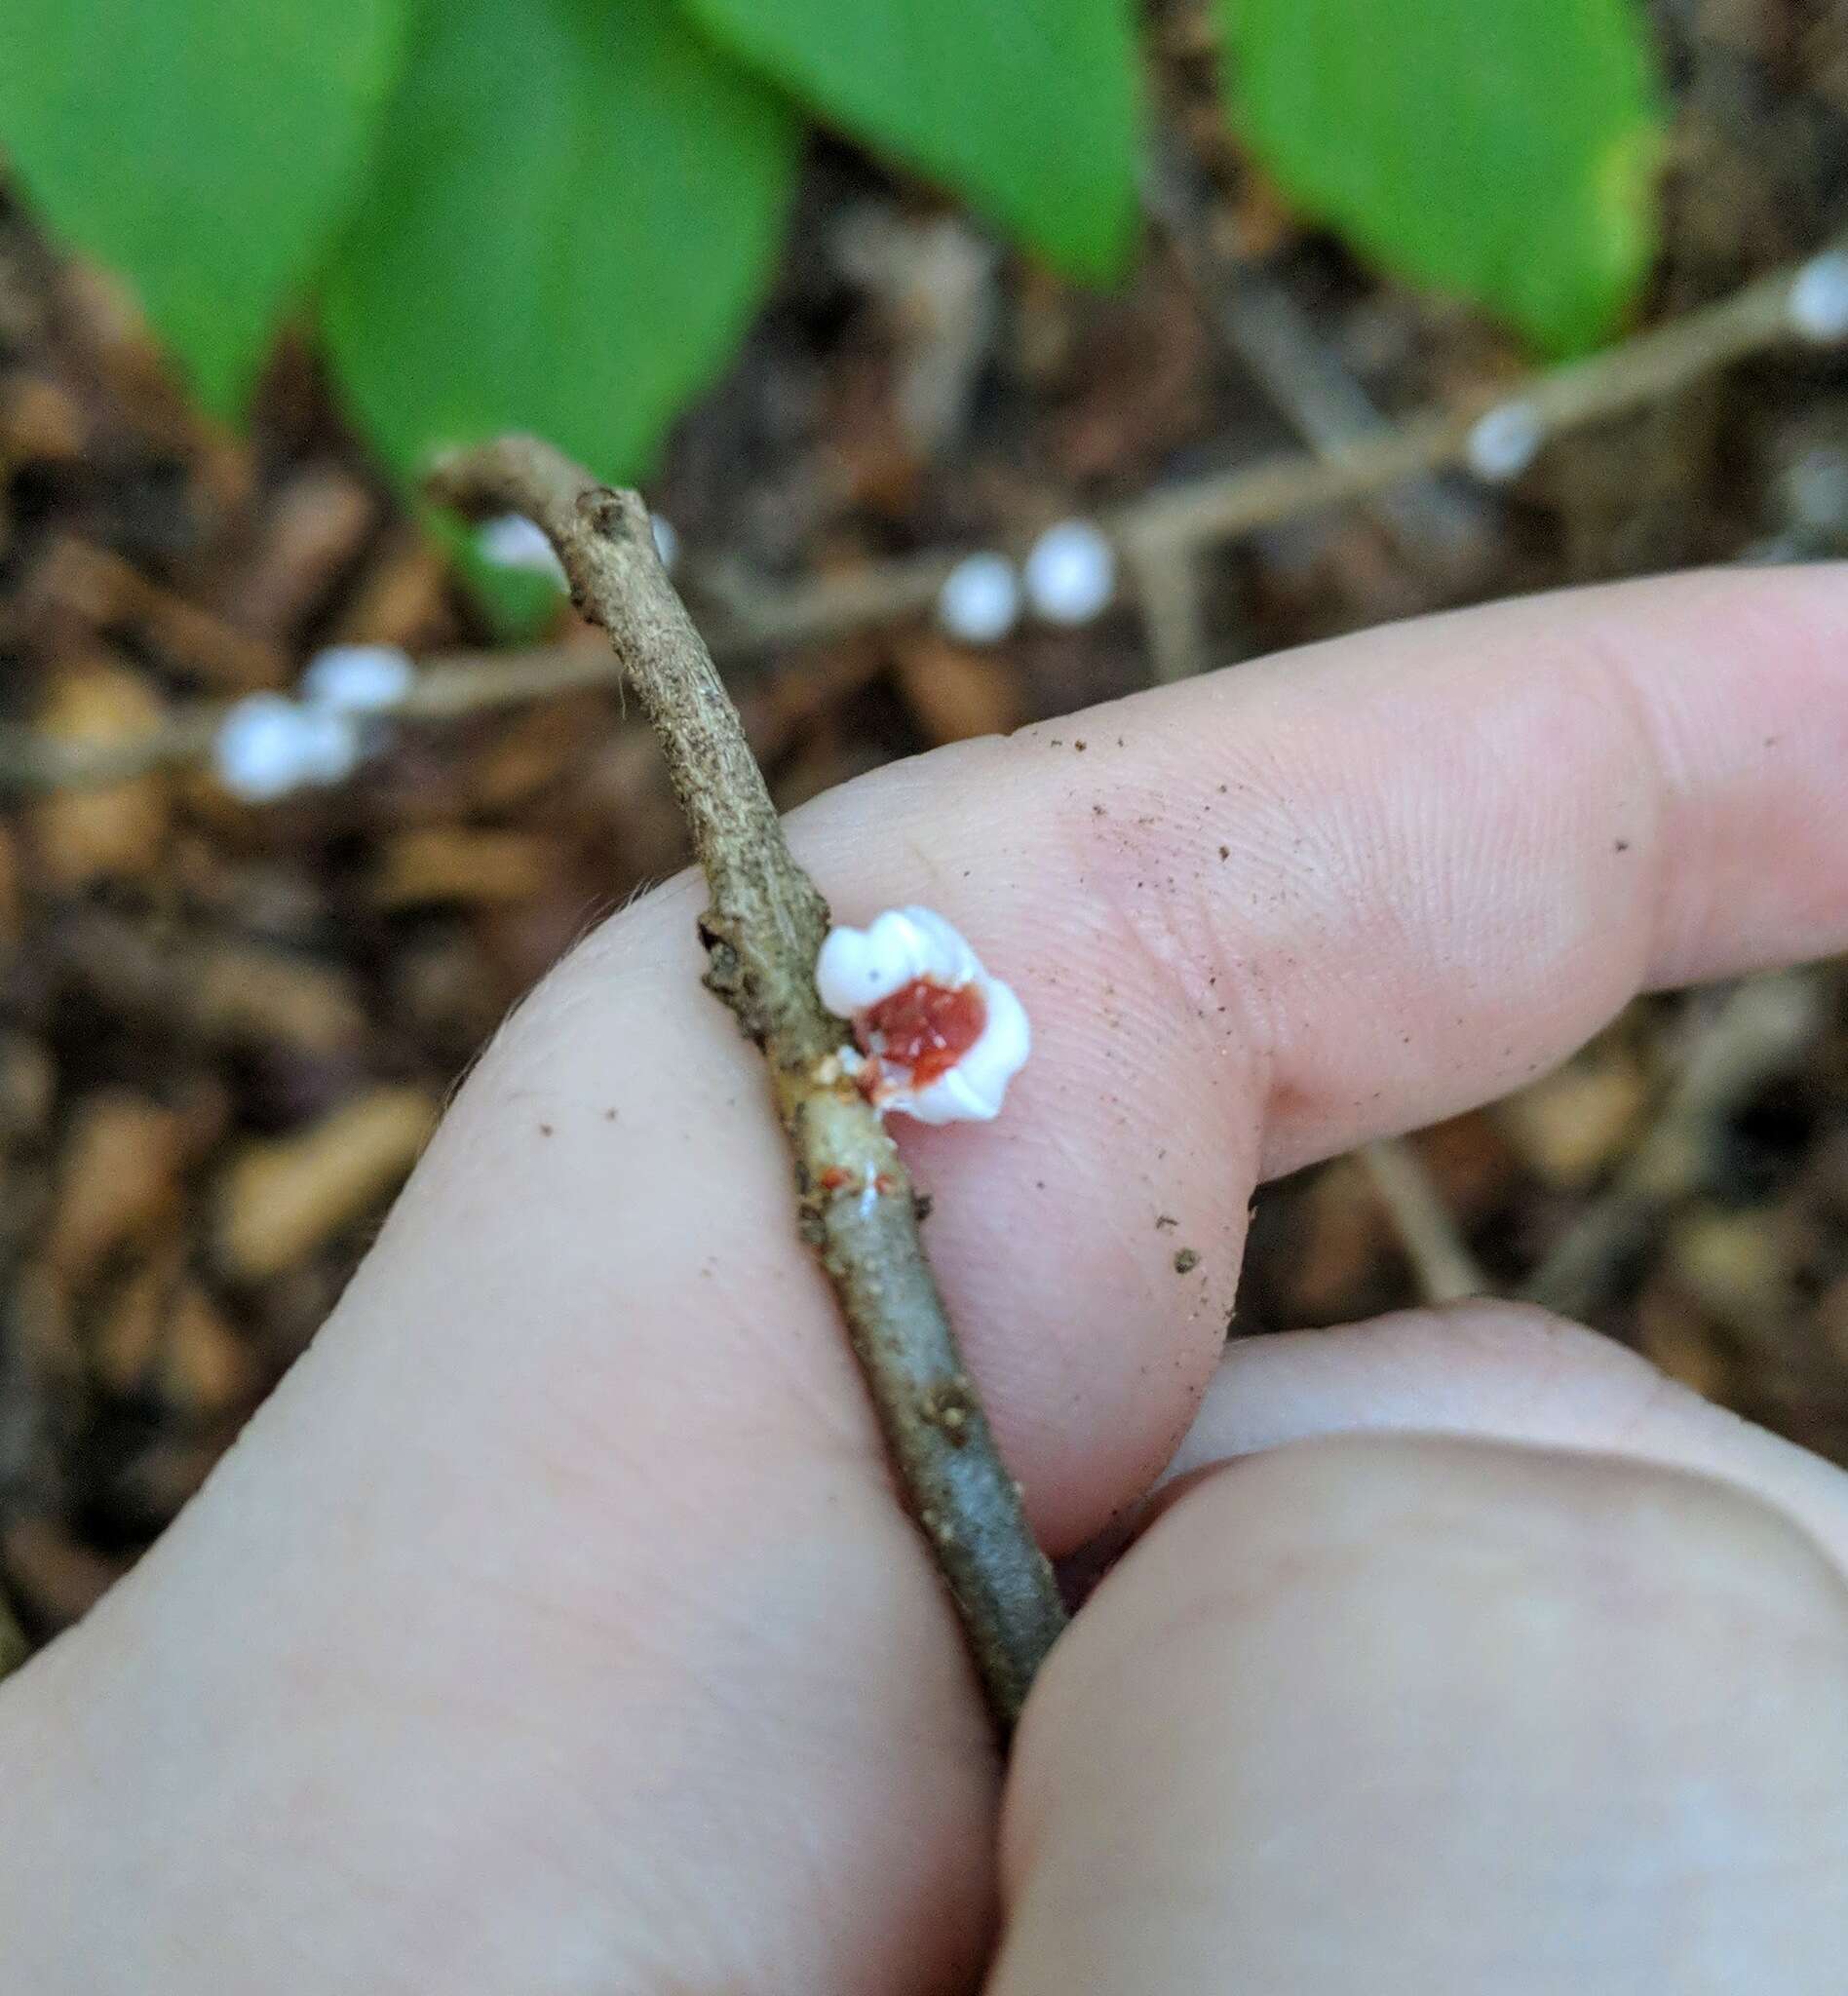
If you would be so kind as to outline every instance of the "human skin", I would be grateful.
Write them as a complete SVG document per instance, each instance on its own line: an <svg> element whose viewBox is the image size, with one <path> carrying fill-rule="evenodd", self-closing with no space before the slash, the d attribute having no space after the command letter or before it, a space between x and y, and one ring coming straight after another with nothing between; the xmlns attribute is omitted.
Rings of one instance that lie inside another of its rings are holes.
<svg viewBox="0 0 1848 1996"><path fill-rule="evenodd" d="M826 1286L795 1237L790 1180L753 1053L698 984L697 882L676 880L616 916L544 982L484 1056L325 1331L173 1528L85 1622L0 1691L0 1937L19 1996L246 1992L996 1992L1833 1991L1848 1933L1848 1482L1832 1468L1709 1407L1588 1332L1489 1305L1221 1350L1252 1190L1261 1179L1496 1096L1562 1059L1636 993L1848 947L1848 570L1707 575L1516 604L1375 632L880 772L797 814L791 839L844 921L919 902L951 917L1032 1012L1036 1051L993 1127L902 1132L936 1209L926 1236L1002 1443L1049 1549L1070 1553L1142 1500L1183 1440L1179 1478L1052 1656L1004 1781L947 1599L897 1497Z"/></svg>

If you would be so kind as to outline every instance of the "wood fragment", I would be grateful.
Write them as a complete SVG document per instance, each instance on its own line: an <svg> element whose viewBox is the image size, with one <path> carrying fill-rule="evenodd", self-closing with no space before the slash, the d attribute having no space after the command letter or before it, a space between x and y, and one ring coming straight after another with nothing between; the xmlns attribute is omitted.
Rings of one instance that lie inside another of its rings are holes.
<svg viewBox="0 0 1848 1996"><path fill-rule="evenodd" d="M119 555L68 534L58 540L33 568L25 588L27 606L58 612L91 632L133 634L176 674L232 693L283 686L289 676L289 660L279 647L244 633L146 576Z"/></svg>
<svg viewBox="0 0 1848 1996"><path fill-rule="evenodd" d="M1463 1240L1455 1219L1413 1144L1408 1139L1387 1139L1365 1146L1359 1155L1386 1210L1390 1214L1426 1304L1440 1305L1488 1293L1492 1287Z"/></svg>
<svg viewBox="0 0 1848 1996"><path fill-rule="evenodd" d="M394 836L383 847L370 898L379 908L397 910L441 904L463 905L522 901L537 894L562 869L563 860L557 842L538 833L447 825L408 829Z"/></svg>
<svg viewBox="0 0 1848 1996"><path fill-rule="evenodd" d="M897 645L894 671L897 684L925 740L933 746L1009 732L1020 721L1019 683L994 653L976 650L930 633L920 633Z"/></svg>
<svg viewBox="0 0 1848 1996"><path fill-rule="evenodd" d="M1567 1232L1531 1277L1522 1292L1526 1298L1568 1317L1586 1318L1601 1303L1616 1277L1669 1211L1704 1184L1713 1169L1715 1143L1725 1117L1776 1069L1792 1058L1818 1029L1823 1016L1820 973L1799 971L1751 980L1732 991L1697 1036L1662 1113L1611 1184Z"/></svg>
<svg viewBox="0 0 1848 1996"><path fill-rule="evenodd" d="M127 1561L101 1555L83 1544L63 1521L43 1516L13 1519L0 1534L0 1570L22 1611L48 1633L56 1633L79 1621L123 1574Z"/></svg>
<svg viewBox="0 0 1848 1996"><path fill-rule="evenodd" d="M132 1090L98 1089L86 1097L65 1139L58 1169L55 1203L44 1264L69 1291L81 1290L118 1249L172 1229L179 1213L187 1133L182 1114Z"/></svg>
<svg viewBox="0 0 1848 1996"><path fill-rule="evenodd" d="M175 1230L165 1235L115 1288L88 1341L96 1381L109 1395L161 1408L171 1424L193 1431L209 1429L231 1413L246 1411L255 1399L263 1377L254 1351L233 1326L223 1310L186 1267L189 1241Z"/></svg>
<svg viewBox="0 0 1848 1996"><path fill-rule="evenodd" d="M1556 1189L1574 1191L1588 1188L1611 1166L1629 1142L1648 1106L1649 1083L1639 1063L1624 1049L1599 1049L1504 1100L1495 1112L1526 1165L1542 1182Z"/></svg>
<svg viewBox="0 0 1848 1996"><path fill-rule="evenodd" d="M407 1174L434 1124L440 1104L423 1090L407 1087L379 1087L291 1136L249 1145L224 1170L215 1192L214 1236L220 1261L231 1278L249 1282L274 1276L312 1254L376 1208Z"/></svg>
<svg viewBox="0 0 1848 1996"><path fill-rule="evenodd" d="M52 887L71 892L101 881L140 879L160 866L168 827L171 785L167 778L150 772L104 787L64 791L42 798L30 813L29 829L45 878ZM54 675L36 719L40 734L57 754L104 757L164 728L164 707L143 676L104 657L92 657Z"/></svg>
<svg viewBox="0 0 1848 1996"><path fill-rule="evenodd" d="M375 521L375 501L365 485L349 472L323 463L305 469L289 480L269 506L256 550L227 594L235 604L239 627L261 636L282 637L295 630L327 595L338 575L359 557Z"/></svg>

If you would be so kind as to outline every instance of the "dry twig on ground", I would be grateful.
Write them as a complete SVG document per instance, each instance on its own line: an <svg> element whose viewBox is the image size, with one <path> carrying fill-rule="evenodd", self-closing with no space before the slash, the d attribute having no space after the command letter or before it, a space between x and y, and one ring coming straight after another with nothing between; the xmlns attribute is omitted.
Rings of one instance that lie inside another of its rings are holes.
<svg viewBox="0 0 1848 1996"><path fill-rule="evenodd" d="M1492 1293L1492 1286L1465 1244L1454 1218L1415 1148L1405 1139L1383 1139L1363 1147L1359 1155L1399 1237L1424 1303L1440 1305Z"/></svg>
<svg viewBox="0 0 1848 1996"><path fill-rule="evenodd" d="M1100 520L1136 575L1158 596L1181 589L1198 553L1209 546L1468 462L1478 423L1490 411L1511 412L1537 450L1549 438L1659 401L1731 363L1817 333L1800 328L1791 310L1800 286L1833 251L1757 279L1729 296L1584 360L1530 378L1487 403L1421 415L1398 427L1371 429L1326 453L1285 456L1156 489L1111 511ZM721 608L713 645L722 652L744 652L831 639L927 612L959 557L940 550L778 589L740 580L719 563L708 574ZM144 740L107 744L56 743L29 729L0 729L0 794L105 785L156 768L191 763L209 753L224 709L205 703L181 710ZM394 713L409 720L441 720L617 681L621 668L598 653L567 648L504 656L479 655L429 664ZM1175 662L1198 656L1197 624L1173 611L1157 633L1159 654Z"/></svg>

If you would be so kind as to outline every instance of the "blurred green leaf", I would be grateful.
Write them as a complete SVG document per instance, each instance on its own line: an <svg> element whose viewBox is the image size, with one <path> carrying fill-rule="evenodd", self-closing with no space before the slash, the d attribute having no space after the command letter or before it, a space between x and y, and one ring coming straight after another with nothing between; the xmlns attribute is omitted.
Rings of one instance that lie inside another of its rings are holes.
<svg viewBox="0 0 1848 1996"><path fill-rule="evenodd" d="M154 326L188 365L204 401L223 414L236 412L283 312L311 276L364 171L402 40L399 0L0 0L0 145L51 225L75 248L120 269L135 285Z"/></svg>
<svg viewBox="0 0 1848 1996"><path fill-rule="evenodd" d="M480 526L440 509L423 508L423 528L442 549L470 600L500 637L514 642L536 638L556 618L566 595L560 583L529 570L501 566L485 558L480 550Z"/></svg>
<svg viewBox="0 0 1848 1996"><path fill-rule="evenodd" d="M799 129L786 104L699 40L665 0L443 0L428 11L392 107L381 166L329 279L324 320L340 381L364 425L401 472L413 472L431 449L513 427L536 430L608 480L640 476L680 405L727 360L771 272L793 181Z"/></svg>
<svg viewBox="0 0 1848 1996"><path fill-rule="evenodd" d="M1230 61L1229 94L1236 128L1290 197L1397 273L1488 305L1553 353L1585 350L1612 333L1647 274L1656 243L1655 178L1663 135L1663 94L1638 0L1215 0Z"/></svg>
<svg viewBox="0 0 1848 1996"><path fill-rule="evenodd" d="M1133 0L683 0L690 12L718 39L868 145L942 180L1065 273L1081 280L1107 280L1122 269L1134 238L1140 127L1140 77Z"/></svg>

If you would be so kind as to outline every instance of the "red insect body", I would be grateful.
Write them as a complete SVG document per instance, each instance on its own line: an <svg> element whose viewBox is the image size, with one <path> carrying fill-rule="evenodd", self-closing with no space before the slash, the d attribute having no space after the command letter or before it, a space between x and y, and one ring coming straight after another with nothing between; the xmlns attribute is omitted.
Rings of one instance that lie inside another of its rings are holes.
<svg viewBox="0 0 1848 1996"><path fill-rule="evenodd" d="M867 1009L856 1023L863 1051L906 1071L909 1087L920 1091L953 1067L980 1038L986 1023L986 1006L982 992L974 983L953 988L918 978Z"/></svg>

